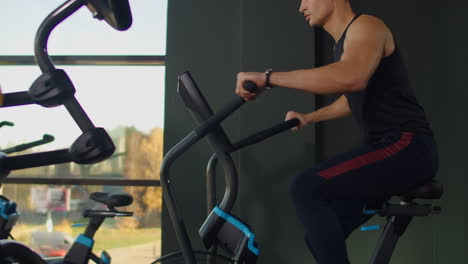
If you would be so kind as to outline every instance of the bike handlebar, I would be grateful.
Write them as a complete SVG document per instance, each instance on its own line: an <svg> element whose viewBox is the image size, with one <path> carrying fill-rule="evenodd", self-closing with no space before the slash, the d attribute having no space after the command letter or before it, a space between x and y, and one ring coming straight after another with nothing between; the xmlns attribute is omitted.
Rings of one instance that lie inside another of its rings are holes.
<svg viewBox="0 0 468 264"><path fill-rule="evenodd" d="M299 119L295 118L288 120L280 123L267 129L260 131L245 138L236 143L233 144L233 147L232 152L238 150L247 146L255 144L260 142L280 133L292 128L298 126L300 123Z"/></svg>

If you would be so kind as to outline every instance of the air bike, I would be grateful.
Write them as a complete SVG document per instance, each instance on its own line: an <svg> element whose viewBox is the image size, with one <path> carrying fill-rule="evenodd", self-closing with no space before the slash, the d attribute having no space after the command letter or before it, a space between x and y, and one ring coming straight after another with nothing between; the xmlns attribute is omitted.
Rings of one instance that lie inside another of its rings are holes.
<svg viewBox="0 0 468 264"><path fill-rule="evenodd" d="M42 23L37 32L34 45L35 59L43 74L37 78L28 91L23 92L0 94L0 107L9 107L32 104L36 104L45 107L55 107L63 104L83 133L68 149L14 156L0 155L0 181L9 175L12 170L16 170L63 163L74 162L80 164L93 164L106 159L113 154L115 147L110 137L104 129L95 127L75 97L75 87L65 71L56 69L47 51L47 43L52 30L59 24L82 7L86 6L95 18L106 21L112 27L121 31L128 29L132 23L132 18L128 0L69 0L52 12ZM131 196L126 194L93 193L90 198L107 206L108 210L88 210L84 212L83 216L90 219L84 234L78 237L64 259L42 259L39 255L20 243L6 240L18 217L16 209L16 204L5 197L0 197L0 263L31 264L57 264L61 263L74 264L86 264L91 260L100 264L110 264L110 256L104 252L100 258L91 252L94 243L93 236L105 219L110 217L131 216L132 212L120 212L115 208L131 204L133 200ZM11 124L2 122L2 126Z"/></svg>
<svg viewBox="0 0 468 264"><path fill-rule="evenodd" d="M245 147L259 142L298 125L300 120L292 119L254 134L236 143L231 142L221 126L220 123L245 103L245 100L237 95L216 113L214 113L194 81L189 72L185 72L178 78L178 92L186 106L192 114L198 127L172 148L165 156L161 168L161 182L167 207L181 251L164 256L154 262L154 264L173 263L184 263L188 264L205 263L255 263L260 252L253 233L247 224L230 213L236 200L238 189L238 177L236 168L230 154L235 151ZM181 215L177 209L175 193L171 185L170 169L175 160L188 150L192 146L204 137L207 141L214 153L209 162L207 173L208 208L211 211L199 231L200 237L208 251L194 251L190 241ZM216 193L214 181L215 177L215 169L218 162L224 170L226 186L222 201L216 205ZM254 93L257 88L253 82L247 81L243 87ZM227 254L218 254L216 248L222 248Z"/></svg>
<svg viewBox="0 0 468 264"><path fill-rule="evenodd" d="M250 136L236 143L232 144L220 124L223 120L245 103L242 98L236 97L217 113L214 114L189 72L179 75L178 92L199 126L169 151L165 157L161 169L161 182L167 207L178 242L182 251L167 255L154 262L154 264L183 263L187 264L204 263L212 264L219 263L252 264L256 262L260 252L253 233L247 224L230 213L236 199L238 178L236 169L230 153L263 140L298 125L299 121L295 118ZM177 210L175 193L171 185L170 168L175 160L202 138L206 138L214 153L208 162L207 173L207 202L209 214L199 231L200 237L208 251L194 251L188 236L181 214ZM430 181L407 193L399 194L401 200L399 204L384 203L380 208L364 208L362 213L386 217L386 224L369 263L376 264L385 264L389 262L399 239L404 233L414 217L419 216L427 216L440 213L441 208L430 203L420 204L414 200L419 199L440 199L443 193L443 185L436 181ZM215 170L218 163L224 168L226 186L224 195L220 204L216 205ZM257 86L251 82L246 82L243 87L254 93ZM362 227L362 231L378 229L376 226ZM222 248L227 254L217 254L217 247Z"/></svg>

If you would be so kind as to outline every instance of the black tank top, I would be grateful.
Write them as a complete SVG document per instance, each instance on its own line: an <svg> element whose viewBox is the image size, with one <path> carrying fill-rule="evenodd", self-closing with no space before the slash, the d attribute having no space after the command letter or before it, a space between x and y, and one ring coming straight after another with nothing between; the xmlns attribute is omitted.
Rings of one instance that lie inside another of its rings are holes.
<svg viewBox="0 0 468 264"><path fill-rule="evenodd" d="M424 111L418 102L410 85L409 80L408 73L395 40L395 49L389 56L382 58L380 63L375 72L369 81L366 88L362 91L344 94L347 98L354 117L364 133L365 138L367 142L371 142L380 138L386 133L392 131L422 133L432 135L430 126L426 119ZM334 60L339 61L343 53L343 49L344 43L349 26L361 15L357 14L349 24L339 40L334 47Z"/></svg>

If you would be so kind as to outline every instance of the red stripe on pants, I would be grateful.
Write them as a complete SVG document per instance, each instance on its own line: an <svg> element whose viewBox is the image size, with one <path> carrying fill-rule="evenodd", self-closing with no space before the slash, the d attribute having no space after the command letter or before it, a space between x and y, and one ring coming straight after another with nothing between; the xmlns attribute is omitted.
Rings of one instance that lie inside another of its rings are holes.
<svg viewBox="0 0 468 264"><path fill-rule="evenodd" d="M396 154L406 148L411 142L413 137L413 133L409 132L404 132L401 137L399 141L387 147L359 156L347 161L341 163L329 168L323 170L318 173L318 175L326 179L330 179L340 174L345 173L354 169L357 169L384 159Z"/></svg>

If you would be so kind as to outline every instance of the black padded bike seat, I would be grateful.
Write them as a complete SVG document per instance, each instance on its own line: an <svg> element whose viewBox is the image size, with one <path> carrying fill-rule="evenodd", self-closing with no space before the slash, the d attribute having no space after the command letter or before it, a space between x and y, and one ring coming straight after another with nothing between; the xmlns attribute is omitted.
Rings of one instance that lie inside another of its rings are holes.
<svg viewBox="0 0 468 264"><path fill-rule="evenodd" d="M403 201L410 201L417 198L422 199L440 199L443 193L443 185L439 182L434 180L418 187L408 193L401 195Z"/></svg>
<svg viewBox="0 0 468 264"><path fill-rule="evenodd" d="M90 199L91 199L95 201L106 205L110 208L119 207L130 205L133 201L133 199L131 195L126 193L121 193L113 194L102 192L95 192L90 195Z"/></svg>

